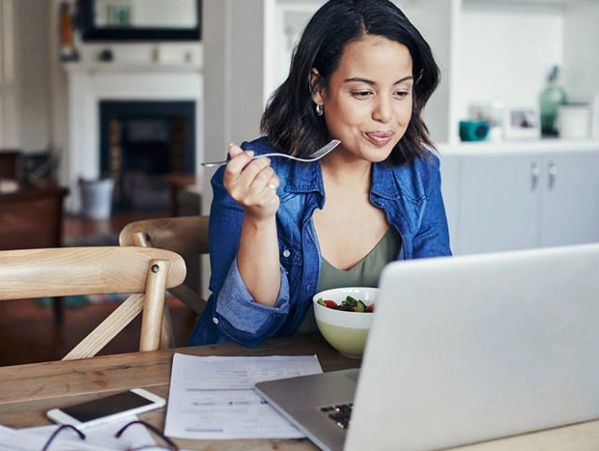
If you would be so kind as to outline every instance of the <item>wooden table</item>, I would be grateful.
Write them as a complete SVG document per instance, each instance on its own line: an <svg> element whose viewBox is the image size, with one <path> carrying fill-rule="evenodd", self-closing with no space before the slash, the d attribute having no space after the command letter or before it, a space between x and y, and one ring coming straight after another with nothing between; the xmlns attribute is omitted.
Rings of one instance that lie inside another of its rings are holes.
<svg viewBox="0 0 599 451"><path fill-rule="evenodd" d="M51 362L4 367L0 368L0 424L12 427L21 427L48 424L44 412L53 407L61 407L135 387L142 387L167 398L172 358L174 351L195 355L305 355L317 354L324 372L355 367L361 362L343 357L318 336L299 336L270 341L255 350L232 344L192 347L153 352L120 354L81 360ZM599 450L599 420L460 448L463 451L538 450ZM189 449L219 451L232 451L236 450L253 451L273 449L281 451L300 451L317 449L307 440L254 440L198 441L174 440L181 446ZM164 424L164 408L141 415L143 419L163 429Z"/></svg>

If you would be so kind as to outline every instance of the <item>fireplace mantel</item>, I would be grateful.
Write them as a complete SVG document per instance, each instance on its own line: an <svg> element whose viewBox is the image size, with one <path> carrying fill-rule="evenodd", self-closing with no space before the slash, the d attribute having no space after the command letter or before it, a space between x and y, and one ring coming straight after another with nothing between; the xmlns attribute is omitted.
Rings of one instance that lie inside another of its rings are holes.
<svg viewBox="0 0 599 451"><path fill-rule="evenodd" d="M78 212L80 208L77 178L96 179L100 176L100 135L99 102L103 100L117 100L130 101L143 100L166 101L194 101L196 106L196 162L203 161L202 138L203 109L202 104L203 80L201 66L193 64L174 64L140 63L131 64L91 62L87 63L69 63L64 65L67 74L69 99L68 104L68 146L67 157L64 162L66 166L63 172L72 194L67 200L67 209L71 212Z"/></svg>

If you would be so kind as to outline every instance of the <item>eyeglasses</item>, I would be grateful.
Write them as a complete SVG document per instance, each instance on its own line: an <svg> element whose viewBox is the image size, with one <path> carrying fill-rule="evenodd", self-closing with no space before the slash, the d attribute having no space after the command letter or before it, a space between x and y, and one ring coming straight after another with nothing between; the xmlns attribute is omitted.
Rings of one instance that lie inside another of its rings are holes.
<svg viewBox="0 0 599 451"><path fill-rule="evenodd" d="M158 429L150 424L140 420L135 420L126 424L118 431L114 435L117 439L121 437L125 431L133 425L139 424L145 427L158 437L164 444L160 445L156 444L151 444L130 448L126 448L125 451L132 451L154 449L159 450L178 451L180 447L167 437ZM47 451L50 447L51 444L59 433L64 430L71 429L75 431L81 440L85 440L86 437L84 433L74 426L66 424L58 427L49 437L41 451Z"/></svg>
<svg viewBox="0 0 599 451"><path fill-rule="evenodd" d="M130 426L138 424L144 426L152 432L166 444L160 445L146 445L133 448L127 448L127 451L133 451L145 449L163 449L171 451L178 451L179 447L171 440L167 437L158 429L152 425L140 420L135 420L128 423L119 430L115 435L116 438L120 438L122 435Z"/></svg>
<svg viewBox="0 0 599 451"><path fill-rule="evenodd" d="M81 440L85 440L85 434L75 427L71 425L67 424L64 424L57 428L50 436L44 446L43 445L42 451L46 451L49 449L50 445L56 437L60 432L67 429L71 429L75 431L78 435Z"/></svg>

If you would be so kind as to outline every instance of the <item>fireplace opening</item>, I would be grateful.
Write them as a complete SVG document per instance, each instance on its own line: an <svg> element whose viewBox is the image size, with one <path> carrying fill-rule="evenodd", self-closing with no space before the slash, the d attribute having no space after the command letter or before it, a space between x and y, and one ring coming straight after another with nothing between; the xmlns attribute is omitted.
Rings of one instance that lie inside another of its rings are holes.
<svg viewBox="0 0 599 451"><path fill-rule="evenodd" d="M181 174L192 175L195 170L195 102L191 101L172 102L168 101L100 101L100 164L102 177L114 179L113 205L117 210L168 210L172 208L168 179L168 175Z"/></svg>

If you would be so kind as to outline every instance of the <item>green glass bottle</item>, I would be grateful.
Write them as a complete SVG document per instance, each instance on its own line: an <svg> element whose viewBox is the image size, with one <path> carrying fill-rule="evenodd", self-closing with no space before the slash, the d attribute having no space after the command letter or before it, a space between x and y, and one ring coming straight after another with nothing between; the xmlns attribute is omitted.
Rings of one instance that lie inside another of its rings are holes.
<svg viewBox="0 0 599 451"><path fill-rule="evenodd" d="M547 84L540 94L539 98L541 121L541 131L543 136L556 136L558 132L555 126L557 107L566 103L566 93L559 83L559 67L555 64L551 69L547 78Z"/></svg>

